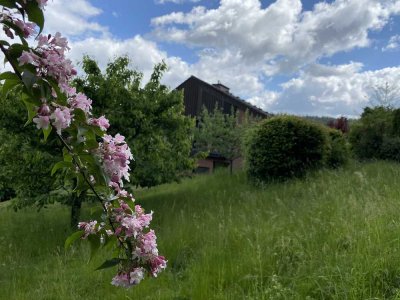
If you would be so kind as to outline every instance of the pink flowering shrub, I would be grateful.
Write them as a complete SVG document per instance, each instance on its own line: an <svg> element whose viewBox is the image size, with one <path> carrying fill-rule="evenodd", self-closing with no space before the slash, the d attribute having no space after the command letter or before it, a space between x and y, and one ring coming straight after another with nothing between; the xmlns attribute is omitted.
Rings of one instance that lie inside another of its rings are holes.
<svg viewBox="0 0 400 300"><path fill-rule="evenodd" d="M72 64L65 54L69 49L67 40L58 33L54 35L40 35L36 37L37 45L33 48L29 47L26 38L32 37L43 29L44 21L42 9L48 0L17 0L3 2L0 18L5 34L13 40L17 35L22 43L10 44L4 40L0 44L0 49L15 72L5 72L0 75L0 80L4 80L3 93L13 88L19 88L29 114L28 123L33 122L37 129L42 129L45 141L49 137L57 139L64 148L63 153L64 160L53 166L52 174L61 169L71 177L76 179L77 184L75 190L78 194L89 189L95 194L103 209L104 217L102 222L94 220L77 224L79 230L66 240L66 247L78 239L89 240L94 246L113 244L119 254L102 264L99 269L118 265L118 272L112 280L113 285L127 288L139 284L147 275L155 277L166 268L167 260L158 253L155 232L149 228L154 212L146 213L143 208L134 204L134 196L122 188L124 180L129 181L130 161L134 158L123 136L117 133L114 137L106 134L110 124L105 116L96 117L92 116L92 100L82 93L77 93L76 89L69 84L71 80L77 73Z"/></svg>

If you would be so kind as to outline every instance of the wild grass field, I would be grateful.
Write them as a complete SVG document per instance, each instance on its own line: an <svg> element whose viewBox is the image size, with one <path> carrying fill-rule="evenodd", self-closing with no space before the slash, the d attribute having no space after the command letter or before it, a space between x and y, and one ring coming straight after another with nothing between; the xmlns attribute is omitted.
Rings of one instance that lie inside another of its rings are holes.
<svg viewBox="0 0 400 300"><path fill-rule="evenodd" d="M64 252L63 244L69 233L69 210L61 205L50 206L39 213L30 208L16 213L3 204L0 210L0 299L235 299L400 299L400 165L386 162L362 163L353 163L344 169L318 171L304 178L257 188L247 183L243 173L234 174L220 173L186 180L179 184L172 184L138 192L136 196L147 210L155 210L153 225L157 233L160 252L169 260L167 270L156 279L148 279L129 291L108 284L116 270L94 271L105 257L102 253L90 262L88 245L83 242ZM85 219L90 217L91 205L86 205L84 212Z"/></svg>

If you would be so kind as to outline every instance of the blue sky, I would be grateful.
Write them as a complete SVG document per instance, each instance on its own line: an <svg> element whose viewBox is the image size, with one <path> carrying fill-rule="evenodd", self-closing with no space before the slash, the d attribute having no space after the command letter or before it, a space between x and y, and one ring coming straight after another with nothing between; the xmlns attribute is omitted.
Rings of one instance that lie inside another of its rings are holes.
<svg viewBox="0 0 400 300"><path fill-rule="evenodd" d="M357 116L372 99L374 89L388 82L392 87L400 84L400 0L336 0L332 1L290 0L267 1L249 0L50 0L46 12L46 27L49 32L60 31L71 40L71 58L77 63L85 53L93 56L103 68L109 60L118 55L127 55L131 57L133 66L142 71L147 79L154 64L164 60L170 67L164 78L164 83L173 88L193 74L211 83L219 80L230 88L233 93L268 111L300 114L337 116L342 115Z"/></svg>

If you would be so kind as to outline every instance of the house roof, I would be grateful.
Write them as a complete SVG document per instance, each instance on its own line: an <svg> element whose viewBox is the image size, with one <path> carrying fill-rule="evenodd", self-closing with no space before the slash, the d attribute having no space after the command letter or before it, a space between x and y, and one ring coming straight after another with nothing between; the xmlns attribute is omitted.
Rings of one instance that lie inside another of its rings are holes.
<svg viewBox="0 0 400 300"><path fill-rule="evenodd" d="M225 96L229 97L233 103L237 103L241 105L243 105L254 111L256 111L260 114L265 116L266 117L270 116L271 115L260 108L251 104L248 102L236 96L229 92L229 88L226 86L220 83L214 85L206 82L192 75L191 76L178 86L176 89L181 89L187 81L192 80L198 81L200 83L214 90L219 93L223 94ZM224 89L218 88L218 84L226 88Z"/></svg>

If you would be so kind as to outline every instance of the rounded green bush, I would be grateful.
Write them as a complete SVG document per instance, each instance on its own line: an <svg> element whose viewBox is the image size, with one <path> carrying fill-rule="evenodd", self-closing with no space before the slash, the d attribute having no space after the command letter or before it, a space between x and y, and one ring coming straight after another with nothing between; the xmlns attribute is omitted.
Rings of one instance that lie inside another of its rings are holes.
<svg viewBox="0 0 400 300"><path fill-rule="evenodd" d="M262 121L254 131L249 139L248 144L246 162L247 160L247 170L249 177L257 181L279 180L296 176L301 176L308 170L316 167L323 166L325 158L329 150L327 130L320 125L298 117L290 116L278 116Z"/></svg>
<svg viewBox="0 0 400 300"><path fill-rule="evenodd" d="M341 166L345 164L349 161L350 157L350 152L345 138L342 132L338 130L329 128L327 129L328 139L328 145L329 145L325 161L326 167L336 168Z"/></svg>

